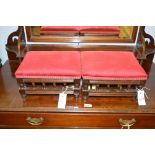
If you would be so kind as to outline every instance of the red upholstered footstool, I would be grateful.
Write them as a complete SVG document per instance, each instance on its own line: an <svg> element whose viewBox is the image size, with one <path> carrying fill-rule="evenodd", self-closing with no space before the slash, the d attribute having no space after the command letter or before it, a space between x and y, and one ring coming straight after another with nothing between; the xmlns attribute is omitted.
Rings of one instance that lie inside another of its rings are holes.
<svg viewBox="0 0 155 155"><path fill-rule="evenodd" d="M147 78L147 75L143 69L138 62L136 58L133 53L134 52L128 51L83 51L81 54L82 71L83 83L83 97L85 102L89 96L135 96L136 94L136 87L142 86L145 82Z"/></svg>
<svg viewBox="0 0 155 155"><path fill-rule="evenodd" d="M27 94L57 94L65 90L66 86L68 86L67 93L70 94L74 94L77 98L79 95L80 86L81 70L80 57L80 53L77 51L29 51L24 58L22 62L19 67L15 73L15 75L19 83L20 87L20 93L24 96Z"/></svg>

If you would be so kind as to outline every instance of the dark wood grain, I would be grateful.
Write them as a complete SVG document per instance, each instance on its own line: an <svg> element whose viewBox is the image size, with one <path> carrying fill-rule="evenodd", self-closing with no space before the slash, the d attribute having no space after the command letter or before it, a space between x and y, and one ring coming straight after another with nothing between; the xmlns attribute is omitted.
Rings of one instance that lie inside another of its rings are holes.
<svg viewBox="0 0 155 155"><path fill-rule="evenodd" d="M121 126L119 123L119 119L135 119L136 123L131 127L134 128L155 128L155 116L151 114L144 115L142 114L108 114L96 113L92 115L91 113L40 113L36 113L26 112L28 113L22 112L15 113L11 112L2 112L0 115L1 119L0 120L0 127L3 128L54 128L82 128L121 128ZM43 122L42 123L38 125L34 125L30 124L27 120L28 117L35 118L43 118Z"/></svg>

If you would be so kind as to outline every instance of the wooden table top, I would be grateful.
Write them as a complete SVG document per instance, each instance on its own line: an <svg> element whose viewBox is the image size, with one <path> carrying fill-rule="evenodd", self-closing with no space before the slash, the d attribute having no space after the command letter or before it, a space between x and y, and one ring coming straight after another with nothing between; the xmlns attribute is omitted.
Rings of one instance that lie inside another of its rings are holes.
<svg viewBox="0 0 155 155"><path fill-rule="evenodd" d="M89 97L88 104L92 104L92 108L84 108L84 104L81 101L81 97L80 97L78 102L76 103L74 99L74 96L68 96L67 99L66 109L58 109L57 107L58 99L58 95L28 95L24 101L21 97L18 91L18 85L15 78L11 72L10 66L9 62L6 62L4 66L0 69L0 112L15 111L47 112L72 112L70 113L77 112L88 112L86 113L92 112L97 113L95 112L104 113L155 113L155 64L152 63L151 70L149 76L149 78L146 83L146 87L150 89L151 90L146 90L147 95L150 99L146 99L146 105L144 106L139 106L135 99L134 98L112 97ZM75 106L79 106L76 109Z"/></svg>

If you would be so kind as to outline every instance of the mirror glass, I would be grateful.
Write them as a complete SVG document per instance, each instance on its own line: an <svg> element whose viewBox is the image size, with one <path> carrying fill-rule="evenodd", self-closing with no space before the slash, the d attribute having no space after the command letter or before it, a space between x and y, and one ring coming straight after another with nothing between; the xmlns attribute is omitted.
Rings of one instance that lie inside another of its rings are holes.
<svg viewBox="0 0 155 155"><path fill-rule="evenodd" d="M135 40L138 28L137 26L27 26L26 29L27 37L28 41L39 42L94 42L92 43L99 42L106 42L110 43L115 42L121 43L122 42L128 43L136 41Z"/></svg>

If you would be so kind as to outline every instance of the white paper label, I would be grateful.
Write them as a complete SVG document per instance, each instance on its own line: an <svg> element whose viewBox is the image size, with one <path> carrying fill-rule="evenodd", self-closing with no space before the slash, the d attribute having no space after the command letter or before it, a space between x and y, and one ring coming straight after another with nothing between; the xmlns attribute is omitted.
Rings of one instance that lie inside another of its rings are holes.
<svg viewBox="0 0 155 155"><path fill-rule="evenodd" d="M84 107L87 108L92 108L92 104L84 104Z"/></svg>
<svg viewBox="0 0 155 155"><path fill-rule="evenodd" d="M140 105L146 105L145 99L144 90L139 90L137 91L138 103Z"/></svg>
<svg viewBox="0 0 155 155"><path fill-rule="evenodd" d="M58 108L65 109L67 97L67 94L65 93L60 93L59 96L58 104Z"/></svg>

